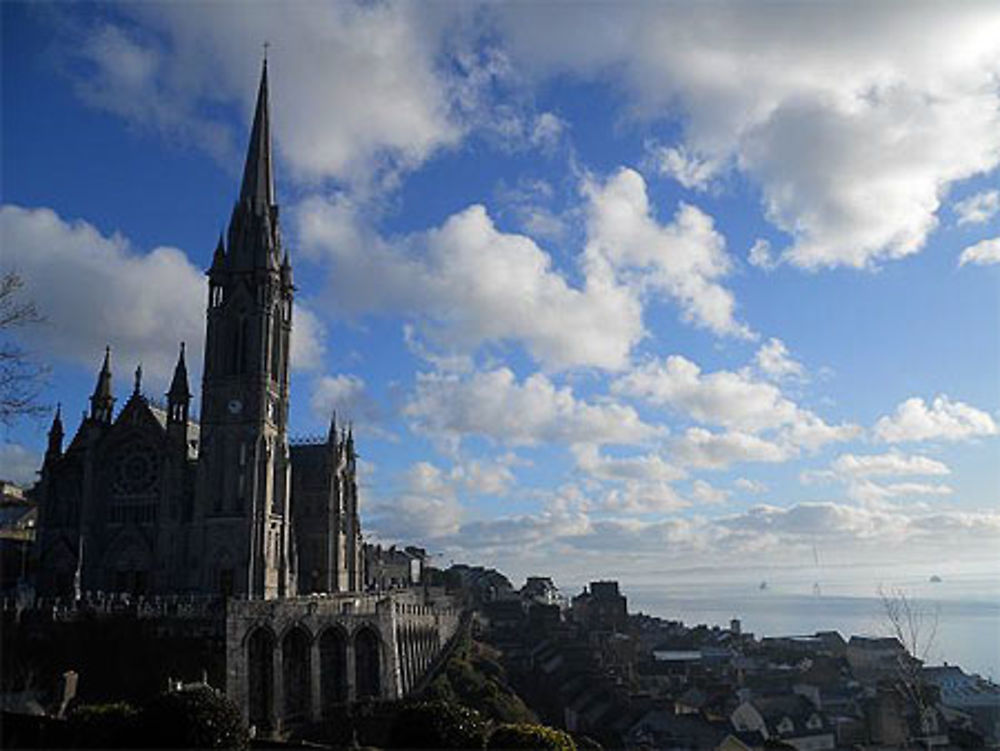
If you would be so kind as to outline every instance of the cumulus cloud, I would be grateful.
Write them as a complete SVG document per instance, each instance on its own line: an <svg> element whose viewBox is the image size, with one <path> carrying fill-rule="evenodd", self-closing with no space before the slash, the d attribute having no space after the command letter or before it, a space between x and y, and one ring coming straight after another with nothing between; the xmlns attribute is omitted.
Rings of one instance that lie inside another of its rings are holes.
<svg viewBox="0 0 1000 751"><path fill-rule="evenodd" d="M554 369L586 365L616 369L625 366L630 350L642 335L641 304L626 288L611 280L589 275L581 288L571 286L553 266L551 257L528 236L499 232L484 207L476 204L449 218L438 228L390 243L370 232L346 198L331 202L316 199L305 202L297 215L304 251L331 263L329 299L348 313L395 312L413 315L424 333L442 348L466 352L488 342L520 341L541 364Z"/></svg>
<svg viewBox="0 0 1000 751"><path fill-rule="evenodd" d="M768 218L793 238L783 257L798 266L811 269L836 266L863 268L918 252L936 223L936 213L950 184L995 168L1000 160L1000 94L995 82L1000 65L1000 12L987 4L855 5L848 10L826 3L767 7L735 2L709 5L638 4L616 8L614 25L606 23L606 10L595 6L495 8L513 58L539 78L570 74L621 82L634 112L650 118L683 118L683 137L677 147L678 174L685 175L686 153L711 162L732 163L759 186ZM925 43L931 34L936 41L932 52Z"/></svg>
<svg viewBox="0 0 1000 751"><path fill-rule="evenodd" d="M731 494L728 490L714 487L705 480L698 479L693 482L690 495L696 501L701 504L712 505L724 503L728 499Z"/></svg>
<svg viewBox="0 0 1000 751"><path fill-rule="evenodd" d="M629 444L641 443L662 433L662 429L644 423L633 408L613 403L590 403L576 398L569 387L558 387L543 374L537 372L520 383L509 368L499 368L468 375L429 373L418 374L415 392L403 413L412 420L416 428L448 441L459 442L464 436L479 435L510 445L594 443Z"/></svg>
<svg viewBox="0 0 1000 751"><path fill-rule="evenodd" d="M734 464L748 462L761 462L774 463L783 462L795 456L796 452L794 448L786 443L770 440L751 434L735 431L715 432L699 427L693 427L686 430L683 435L673 440L670 445L672 454L685 467L709 469L724 469Z"/></svg>
<svg viewBox="0 0 1000 751"><path fill-rule="evenodd" d="M158 247L147 253L138 253L122 235L103 236L94 226L82 221L64 221L54 211L6 205L0 208L0 239L4 248L4 264L19 273L25 281L26 289L47 322L31 331L33 346L42 347L48 356L98 367L106 343L113 347L116 361L129 369L141 360L147 374L164 383L176 363L178 342L185 341L189 349L188 362L197 368L200 363L204 334L204 314L207 294L204 275L178 248Z"/></svg>
<svg viewBox="0 0 1000 751"><path fill-rule="evenodd" d="M800 476L801 481L806 484L828 480L842 483L846 488L847 497L861 502L871 502L900 497L911 497L931 495L948 495L954 491L949 485L910 481L900 482L883 482L881 478L920 477L944 476L950 474L950 468L942 462L923 455L908 455L894 449L886 453L861 455L849 453L842 454L832 461L828 469L803 472Z"/></svg>
<svg viewBox="0 0 1000 751"><path fill-rule="evenodd" d="M602 276L610 272L649 293L664 293L680 307L684 319L717 334L749 338L754 336L750 328L735 319L736 302L732 293L717 282L731 270L731 261L725 250L725 239L715 230L712 218L696 207L682 203L670 224L660 224L653 215L643 177L634 170L622 168L603 183L593 179L584 181L583 193L587 201L587 268L590 276Z"/></svg>
<svg viewBox="0 0 1000 751"><path fill-rule="evenodd" d="M383 173L414 167L440 149L458 142L464 129L458 116L460 83L471 73L436 64L449 35L444 33L448 20L440 13L420 11L404 3L347 3L326 6L261 3L237 18L223 6L207 6L197 15L171 4L122 7L130 19L96 25L76 21L72 52L90 63L72 67L79 90L87 101L142 125L166 130L202 146L242 140L232 138L227 119L206 113L219 112L219 105L239 101L248 122L259 73L259 40L268 38L276 51L270 67L273 117L281 125L273 130L279 151L296 175L307 181L331 177L363 184ZM138 21L145 29L138 35L129 21ZM284 119L284 112L299 113Z"/></svg>
<svg viewBox="0 0 1000 751"><path fill-rule="evenodd" d="M750 265L765 271L771 271L777 267L777 262L772 253L771 244L765 239L757 238L748 253L747 259Z"/></svg>
<svg viewBox="0 0 1000 751"><path fill-rule="evenodd" d="M121 234L106 236L86 221L65 221L48 208L29 209L6 204L0 208L0 242L4 249L4 266L20 274L31 298L47 321L31 330L31 346L44 350L45 356L98 368L105 345L111 345L119 367L142 362L145 373L161 385L166 382L176 362L178 342L187 342L189 367L200 370L205 324L206 286L203 271L192 263L181 249L161 246L145 253L139 251ZM298 369L316 367L323 351L322 326L311 312L297 305L293 314L292 365Z"/></svg>
<svg viewBox="0 0 1000 751"><path fill-rule="evenodd" d="M1000 211L1000 190L989 190L977 193L955 203L953 208L958 218L958 225L981 223L988 221Z"/></svg>
<svg viewBox="0 0 1000 751"><path fill-rule="evenodd" d="M597 445L588 443L574 445L573 450L577 467L593 478L608 481L637 481L649 483L669 483L685 478L687 473L682 469L664 460L660 455L655 453L627 456L611 456L601 453Z"/></svg>
<svg viewBox="0 0 1000 751"><path fill-rule="evenodd" d="M805 378L805 370L802 364L792 358L784 342L776 338L772 338L759 348L755 356L755 363L761 372L776 379L791 378L801 379Z"/></svg>
<svg viewBox="0 0 1000 751"><path fill-rule="evenodd" d="M966 248L962 252L959 258L959 267L963 266L967 264L982 265L990 265L1000 263L1000 237L996 238L984 240Z"/></svg>
<svg viewBox="0 0 1000 751"><path fill-rule="evenodd" d="M850 477L892 476L920 475L929 476L950 474L950 468L942 462L923 455L906 455L896 449L882 454L859 455L848 453L839 455L831 464L831 469L838 475Z"/></svg>
<svg viewBox="0 0 1000 751"><path fill-rule="evenodd" d="M687 188L704 189L723 166L716 160L710 159L689 152L685 146L669 147L654 143L646 144L646 163L660 174L671 177Z"/></svg>
<svg viewBox="0 0 1000 751"><path fill-rule="evenodd" d="M462 509L455 492L454 486L443 470L428 462L420 461L411 465L403 475L399 487L390 500L384 500L373 504L370 522L373 530L381 540L399 540L410 543L427 539L434 539L457 532L462 518Z"/></svg>
<svg viewBox="0 0 1000 751"><path fill-rule="evenodd" d="M669 407L698 422L722 426L737 433L754 434L764 431L781 429L779 440L793 448L801 447L815 449L829 442L845 440L857 435L858 427L848 424L831 426L813 413L800 407L783 395L779 387L772 383L756 379L746 369L737 372L724 370L703 374L697 364L680 355L672 355L663 360L651 360L615 380L612 385L613 392L643 399L651 404ZM772 350L770 359L765 355L767 365L788 367L788 362L778 362Z"/></svg>
<svg viewBox="0 0 1000 751"><path fill-rule="evenodd" d="M747 493L756 494L760 494L766 492L768 489L767 485L759 481L744 477L740 477L735 481L734 486L738 489Z"/></svg>
<svg viewBox="0 0 1000 751"><path fill-rule="evenodd" d="M893 414L880 417L873 429L874 435L883 442L895 443L934 440L959 441L982 436L996 435L998 431L996 423L990 414L960 401L952 401L945 394L935 397L929 405L922 398L912 397L899 404Z"/></svg>
<svg viewBox="0 0 1000 751"><path fill-rule="evenodd" d="M313 412L323 416L329 416L336 412L338 422L350 421L358 423L360 427L370 429L382 420L383 414L378 404L369 393L364 380L358 376L351 374L339 374L335 376L325 375L314 380L310 402Z"/></svg>

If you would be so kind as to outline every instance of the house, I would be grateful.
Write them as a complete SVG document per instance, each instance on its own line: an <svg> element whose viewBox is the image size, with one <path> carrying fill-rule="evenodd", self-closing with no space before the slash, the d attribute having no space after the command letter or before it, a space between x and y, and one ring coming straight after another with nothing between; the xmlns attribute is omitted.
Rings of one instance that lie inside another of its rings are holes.
<svg viewBox="0 0 1000 751"><path fill-rule="evenodd" d="M836 747L834 734L827 717L803 696L783 694L778 696L753 698L743 702L734 710L730 718L733 726L738 731L757 731L767 740L781 741L801 751L820 751Z"/></svg>

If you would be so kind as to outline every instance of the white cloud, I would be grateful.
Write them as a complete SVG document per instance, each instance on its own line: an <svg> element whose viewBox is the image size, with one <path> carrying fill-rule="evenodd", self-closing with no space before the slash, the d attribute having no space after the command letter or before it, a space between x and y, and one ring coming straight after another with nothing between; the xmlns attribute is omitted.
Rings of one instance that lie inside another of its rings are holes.
<svg viewBox="0 0 1000 751"><path fill-rule="evenodd" d="M402 477L401 486L389 499L373 504L370 524L373 531L381 540L397 540L409 543L417 543L455 533L459 529L462 513L453 484L441 469L428 462L420 461L411 465Z"/></svg>
<svg viewBox="0 0 1000 751"><path fill-rule="evenodd" d="M955 203L953 208L958 217L958 225L974 223L984 223L1000 212L1000 190L989 190L980 192Z"/></svg>
<svg viewBox="0 0 1000 751"><path fill-rule="evenodd" d="M935 397L929 406L922 398L912 397L899 404L894 414L881 417L874 426L874 434L879 440L889 443L934 440L956 441L998 434L997 425L990 414L962 402L950 400L945 394Z"/></svg>
<svg viewBox="0 0 1000 751"><path fill-rule="evenodd" d="M500 368L467 376L433 373L418 374L415 394L403 411L413 421L416 429L456 443L468 435L484 436L508 445L530 445L542 443L591 443L636 444L654 437L664 431L643 422L633 408L613 403L590 403L577 399L568 387L558 387L543 374L536 373L519 383L511 369Z"/></svg>
<svg viewBox="0 0 1000 751"><path fill-rule="evenodd" d="M771 271L777 267L777 263L772 253L770 243L765 239L757 238L748 253L748 261L750 265L765 271Z"/></svg>
<svg viewBox="0 0 1000 751"><path fill-rule="evenodd" d="M161 246L146 254L136 252L122 235L103 236L94 226L82 221L66 222L50 209L28 209L6 204L0 208L0 243L4 248L4 265L16 270L25 281L26 291L47 321L31 332L31 346L43 349L47 357L73 361L97 369L106 344L113 346L113 358L119 371L129 372L141 360L146 374L164 384L176 363L178 343L187 342L189 365L200 371L207 289L203 272L192 264L181 250Z"/></svg>
<svg viewBox="0 0 1000 751"><path fill-rule="evenodd" d="M849 498L862 502L871 503L896 498L910 498L924 496L935 496L950 495L955 491L949 485L915 482L877 483L870 480L851 481L847 487L847 494Z"/></svg>
<svg viewBox="0 0 1000 751"><path fill-rule="evenodd" d="M633 112L652 118L683 118L683 139L677 147L704 160L733 163L759 186L768 218L794 240L784 258L803 268L842 266L862 268L919 251L935 224L941 200L951 183L994 169L1000 161L1000 94L995 82L1000 65L1000 11L988 4L854 5L847 9L828 2L765 6L737 2L721 4L638 4L615 7L614 23L607 23L607 9L591 6L496 7L513 60L540 78L569 74L622 82Z"/></svg>
<svg viewBox="0 0 1000 751"><path fill-rule="evenodd" d="M4 266L18 272L25 282L25 290L47 321L31 330L30 346L43 350L47 359L64 359L97 369L106 344L112 346L115 368L129 372L138 361L155 384L165 385L176 363L179 341L187 342L189 368L193 368L192 385L196 385L202 359L207 289L203 271L192 263L181 249L160 246L147 253L138 252L120 233L107 236L85 221L66 221L48 208L30 209L6 204L0 208L0 244L4 249ZM324 348L321 323L309 310L297 305L293 314L292 367L303 370L317 366Z"/></svg>
<svg viewBox="0 0 1000 751"><path fill-rule="evenodd" d="M805 379L805 370L802 364L791 358L786 346L780 339L771 338L759 348L755 356L755 363L760 370L767 375L777 379L790 378Z"/></svg>
<svg viewBox="0 0 1000 751"><path fill-rule="evenodd" d="M686 477L686 472L664 460L659 454L653 453L631 456L615 457L602 454L596 445L587 443L572 446L577 467L593 478L606 481L639 481L649 483L669 483Z"/></svg>
<svg viewBox="0 0 1000 751"><path fill-rule="evenodd" d="M724 503L728 499L731 494L728 490L714 487L706 481L699 479L692 482L691 497L699 503L706 505L711 505Z"/></svg>
<svg viewBox="0 0 1000 751"><path fill-rule="evenodd" d="M26 488L31 487L38 478L37 474L41 467L43 458L41 454L19 443L3 441L0 445L0 480L12 482Z"/></svg>
<svg viewBox="0 0 1000 751"><path fill-rule="evenodd" d="M752 462L767 462L772 463L783 462L793 457L796 453L794 448L786 444L765 439L755 435L734 431L719 433L702 428L694 427L686 430L684 434L671 442L672 455L678 459L682 466L695 468L714 469L724 469L735 463Z"/></svg>
<svg viewBox="0 0 1000 751"><path fill-rule="evenodd" d="M615 380L612 385L612 392L640 398L652 404L669 407L699 422L721 426L738 433L754 434L764 431L781 429L779 440L793 448L804 447L813 450L830 442L845 440L857 435L859 428L849 424L831 426L813 413L798 406L784 395L775 384L754 378L748 371L718 371L703 375L697 364L679 355L672 355L662 361L651 360Z"/></svg>
<svg viewBox="0 0 1000 751"><path fill-rule="evenodd" d="M738 489L751 494L760 494L765 492L768 490L768 486L762 482L743 477L740 477L735 481L734 486Z"/></svg>
<svg viewBox="0 0 1000 751"><path fill-rule="evenodd" d="M382 420L382 411L377 403L370 395L363 379L353 374L339 374L335 376L325 375L318 378L313 382L310 403L313 412L328 419L336 411L338 423L343 424L347 422L358 423L362 428L370 429Z"/></svg>
<svg viewBox="0 0 1000 751"><path fill-rule="evenodd" d="M886 478L940 476L951 474L949 467L942 462L923 455L908 455L893 449L886 453L862 455L847 453L839 455L826 470L810 471L803 472L800 476L802 482L807 484L817 481L832 480L845 484L847 497L859 501L869 503L899 497L910 497L930 495L947 495L953 492L952 487L942 484L933 484L922 482L894 482L888 483L876 482L871 478Z"/></svg>
<svg viewBox="0 0 1000 751"><path fill-rule="evenodd" d="M551 257L526 236L499 232L483 206L474 205L447 219L441 227L390 244L366 229L353 206L343 198L331 203L317 199L304 202L298 214L299 229L305 251L330 262L331 301L348 313L397 312L414 316L422 331L441 348L466 352L488 342L520 341L541 364L554 369L589 365L617 370L625 365L631 348L642 336L641 305L627 289L611 280L588 275L582 288L572 287L552 265Z"/></svg>
<svg viewBox="0 0 1000 751"><path fill-rule="evenodd" d="M446 542L456 554L481 555L486 551L507 575L519 577L543 567L547 573L577 581L592 571L595 576L614 571L617 578L631 579L649 574L650 566L661 576L666 567L689 565L693 556L711 553L713 562L745 568L748 555L766 555L769 566L801 566L804 559L812 560L813 547L836 550L841 560L884 560L888 556L893 562L926 562L931 555L951 558L971 551L992 550L1000 537L1000 513L989 511L928 510L900 505L857 505L840 502L805 502L783 507L762 504L740 512L711 518L703 516L643 520L626 517L593 517L585 511L558 510L467 523Z"/></svg>
<svg viewBox="0 0 1000 751"><path fill-rule="evenodd" d="M685 146L669 147L650 142L646 147L646 162L659 173L673 178L686 188L704 189L723 166L716 160L690 153Z"/></svg>
<svg viewBox="0 0 1000 751"><path fill-rule="evenodd" d="M683 319L718 334L749 338L754 336L749 327L735 319L736 303L731 292L716 281L731 270L731 261L725 250L725 239L715 230L712 218L696 207L682 203L670 224L661 224L654 218L642 176L633 170L623 167L602 184L591 178L584 182L583 193L587 201L587 270L590 277L612 273L645 291L665 293L681 308Z"/></svg>
<svg viewBox="0 0 1000 751"><path fill-rule="evenodd" d="M146 28L141 36L128 31L125 24L92 26L76 19L82 41L71 40L91 66L74 66L74 75L86 100L136 122L176 132L203 147L206 133L217 140L232 139L223 121L206 114L234 100L243 104L243 120L251 111L259 69L259 40L266 39L274 45L270 68L274 134L280 152L297 176L309 181L332 177L365 184L383 173L416 166L440 149L456 143L465 131L457 112L462 72L437 63L447 39L445 15L405 4L338 3L330 6L260 3L237 17L224 6L206 5L197 15L175 5L126 6L123 10Z"/></svg>
<svg viewBox="0 0 1000 751"><path fill-rule="evenodd" d="M1000 237L996 238L984 240L966 248L962 252L959 259L959 267L963 266L969 263L976 265L990 265L1000 263Z"/></svg>
<svg viewBox="0 0 1000 751"><path fill-rule="evenodd" d="M859 455L848 453L839 455L831 464L832 471L839 475L849 477L894 476L906 476L910 475L925 476L946 475L950 473L948 466L942 462L923 455L907 455L895 450L880 454Z"/></svg>

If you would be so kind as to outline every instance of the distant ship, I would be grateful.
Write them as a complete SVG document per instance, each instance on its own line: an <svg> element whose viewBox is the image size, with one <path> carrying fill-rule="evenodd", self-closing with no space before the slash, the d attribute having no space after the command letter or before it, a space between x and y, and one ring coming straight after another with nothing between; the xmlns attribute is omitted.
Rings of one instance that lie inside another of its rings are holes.
<svg viewBox="0 0 1000 751"><path fill-rule="evenodd" d="M942 581L941 577L935 574L930 577L929 581L932 583L941 583Z"/></svg>
<svg viewBox="0 0 1000 751"><path fill-rule="evenodd" d="M761 590L765 590L769 587L766 581L762 581L759 586L760 591Z"/></svg>

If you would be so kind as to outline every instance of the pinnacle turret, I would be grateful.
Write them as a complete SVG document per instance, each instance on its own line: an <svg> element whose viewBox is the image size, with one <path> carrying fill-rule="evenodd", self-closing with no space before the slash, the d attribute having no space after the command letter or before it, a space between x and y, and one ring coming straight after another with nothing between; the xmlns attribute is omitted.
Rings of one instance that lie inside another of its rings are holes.
<svg viewBox="0 0 1000 751"><path fill-rule="evenodd" d="M91 403L91 418L97 421L110 424L113 412L114 398L112 394L112 377L110 365L110 349L109 345L106 349L102 367L99 373L94 392L90 399Z"/></svg>
<svg viewBox="0 0 1000 751"><path fill-rule="evenodd" d="M185 343L181 341L179 356L174 372L170 387L167 393L168 405L168 422L175 423L186 423L188 418L188 411L191 395L188 383L188 377L185 359Z"/></svg>
<svg viewBox="0 0 1000 751"><path fill-rule="evenodd" d="M48 435L48 448L46 454L46 459L55 458L61 455L62 451L62 444L64 436L64 431L61 416L61 404L57 404L57 408Z"/></svg>

